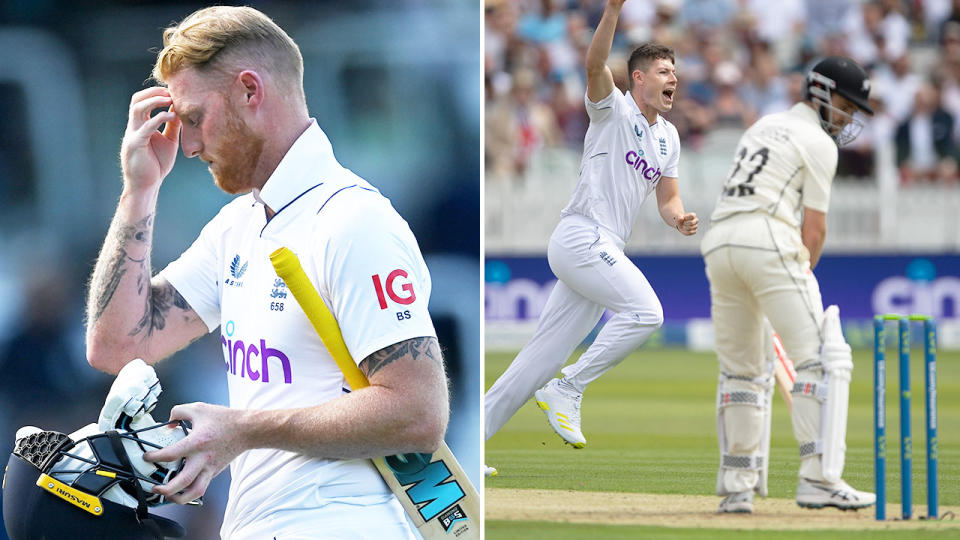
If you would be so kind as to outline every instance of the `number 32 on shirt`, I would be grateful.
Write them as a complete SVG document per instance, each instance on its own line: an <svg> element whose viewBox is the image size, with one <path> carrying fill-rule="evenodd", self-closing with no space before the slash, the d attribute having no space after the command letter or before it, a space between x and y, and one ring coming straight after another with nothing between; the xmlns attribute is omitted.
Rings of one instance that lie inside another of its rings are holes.
<svg viewBox="0 0 960 540"><path fill-rule="evenodd" d="M756 150L747 157L749 151L746 146L742 146L737 155L735 166L728 179L723 192L727 196L736 196L753 195L755 192L755 187L752 183L755 176L761 171L768 161L769 155L769 147L762 147ZM746 173L746 179L738 183L738 172L741 177Z"/></svg>

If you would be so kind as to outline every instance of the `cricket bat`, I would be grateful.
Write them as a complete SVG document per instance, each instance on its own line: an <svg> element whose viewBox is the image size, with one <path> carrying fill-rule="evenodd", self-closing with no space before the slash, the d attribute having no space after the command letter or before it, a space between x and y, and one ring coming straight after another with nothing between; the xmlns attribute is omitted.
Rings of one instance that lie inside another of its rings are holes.
<svg viewBox="0 0 960 540"><path fill-rule="evenodd" d="M372 459L373 463L416 527L425 540L453 538L478 540L482 538L482 519L479 494L445 442L441 442L440 448L432 454L405 454ZM272 253L270 259L276 271L303 310L353 390L369 386L369 382L352 358L344 342L338 323L308 278L295 254L283 246Z"/></svg>
<svg viewBox="0 0 960 540"><path fill-rule="evenodd" d="M797 375L793 363L787 355L781 340L775 331L773 333L772 338L775 354L774 366L775 378L777 382L779 390L789 410L792 410L792 398L791 391Z"/></svg>

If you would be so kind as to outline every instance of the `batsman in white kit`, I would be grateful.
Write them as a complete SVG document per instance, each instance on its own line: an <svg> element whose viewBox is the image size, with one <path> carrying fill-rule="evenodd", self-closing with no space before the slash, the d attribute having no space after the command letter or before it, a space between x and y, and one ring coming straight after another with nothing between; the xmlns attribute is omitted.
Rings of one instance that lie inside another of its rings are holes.
<svg viewBox="0 0 960 540"><path fill-rule="evenodd" d="M153 77L164 84L134 93L122 147L123 193L92 277L88 305L88 362L103 371L116 372L135 357L151 365L219 327L231 407L194 403L173 407L170 418L190 421L191 433L176 443L143 455L150 462L185 461L177 476L153 491L181 504L199 497L217 474L230 465L231 485L220 536L232 540L343 538L416 538L401 505L368 458L410 453L432 453L441 445L449 414L446 376L429 312L430 276L410 228L379 190L337 162L330 140L308 112L303 87L303 59L295 42L267 16L252 8L223 6L199 10L164 32L164 48L159 52ZM195 243L156 276L151 275L150 256L157 199L162 182L172 170L179 147L187 157L201 157L221 190L236 195L201 231ZM370 385L352 388L269 258L279 247L290 247L338 323L346 346Z"/></svg>
<svg viewBox="0 0 960 540"><path fill-rule="evenodd" d="M747 130L739 142L733 164L701 245L710 286L712 316L720 371L717 395L717 414L720 463L715 491L723 497L719 512L752 513L754 493L767 496L771 405L774 381L773 346L766 316L796 367L791 414L795 436L799 444L800 464L796 501L801 507L854 509L873 505L876 495L854 489L841 479L844 464L849 385L853 367L851 351L843 336L837 306L824 309L817 280L812 271L819 259L825 238L830 189L837 165L838 147L853 140L863 126L853 113L873 114L868 102L870 83L864 70L849 58L830 57L820 61L806 74L804 100L785 112L766 115Z"/></svg>
<svg viewBox="0 0 960 540"><path fill-rule="evenodd" d="M655 191L662 220L685 236L695 234L699 222L695 214L685 212L678 190L679 137L674 126L660 115L671 110L677 85L673 50L650 42L635 49L628 60L629 91L623 94L615 87L611 69L606 65L623 0L609 0L589 48L586 60L587 80L586 109L591 121L585 137L579 182L548 244L548 262L558 280L541 314L533 337L485 395L485 438L493 436L534 393L537 404L544 411L552 428L575 449L587 444L580 425L580 400L588 385L625 358L662 325L663 313L658 297L645 277L623 251L643 202ZM564 368L562 378L553 378L577 346L598 322L606 308L614 312L586 352L573 364Z"/></svg>

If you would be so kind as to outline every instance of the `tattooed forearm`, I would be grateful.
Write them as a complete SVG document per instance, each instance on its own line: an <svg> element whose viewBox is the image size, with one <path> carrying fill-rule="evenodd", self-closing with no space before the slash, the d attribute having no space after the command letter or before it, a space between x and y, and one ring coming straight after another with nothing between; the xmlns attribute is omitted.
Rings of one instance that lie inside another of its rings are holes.
<svg viewBox="0 0 960 540"><path fill-rule="evenodd" d="M146 336L152 335L155 330L162 330L166 325L167 317L172 307L185 311L192 310L183 296L169 282L164 282L162 286L151 286L151 293L147 298L143 316L127 336L137 336L146 329Z"/></svg>
<svg viewBox="0 0 960 540"><path fill-rule="evenodd" d="M138 285L138 294L142 294L142 283L144 279L149 280L149 267L148 263L151 234L153 222L153 213L132 225L122 225L114 223L114 231L105 244L92 277L90 287L89 307L93 308L89 322L94 323L101 317L113 298L123 278L130 268L129 262L136 263L138 267L137 281ZM132 251L140 256L131 256Z"/></svg>
<svg viewBox="0 0 960 540"><path fill-rule="evenodd" d="M359 366L366 376L370 377L385 366L405 356L409 356L415 360L422 359L432 361L442 366L442 359L438 342L434 337L421 337L411 339L388 346L372 354L364 359Z"/></svg>
<svg viewBox="0 0 960 540"><path fill-rule="evenodd" d="M96 322L103 313L110 302L122 278L127 271L126 267L126 255L121 251L117 251L110 262L107 277L108 281L94 293L93 288L98 285L95 281L91 283L91 298L95 298L95 312L90 322Z"/></svg>

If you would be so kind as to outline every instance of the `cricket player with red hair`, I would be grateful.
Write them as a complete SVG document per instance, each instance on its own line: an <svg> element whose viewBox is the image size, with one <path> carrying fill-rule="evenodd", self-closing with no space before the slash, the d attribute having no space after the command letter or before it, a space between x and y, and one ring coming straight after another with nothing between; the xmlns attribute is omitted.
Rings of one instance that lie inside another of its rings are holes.
<svg viewBox="0 0 960 540"><path fill-rule="evenodd" d="M170 418L189 420L193 430L182 441L144 455L149 461L187 460L176 478L155 490L176 503L200 497L213 477L231 465L231 488L221 535L232 540L276 538L415 538L400 505L368 458L408 453L431 453L441 445L448 420L448 390L441 353L427 306L431 289L430 277L411 229L382 194L336 160L328 137L308 113L303 88L303 61L297 44L267 16L253 8L220 6L199 10L166 31L153 76L163 84L134 93L121 151L124 184L118 207L92 277L88 305L87 351L91 365L114 374L135 357L152 364L220 327L231 407L197 403L173 407ZM163 180L173 167L178 149L207 163L216 184L227 193L240 194L206 225L193 245L156 276L151 275L150 258L157 198ZM293 250L339 323L347 347L371 385L351 391L327 349L270 264L269 255L283 245Z"/></svg>

